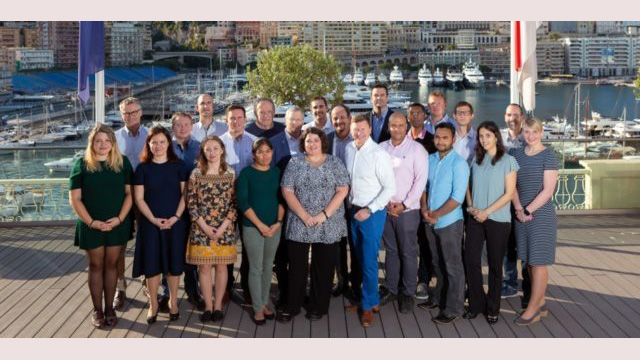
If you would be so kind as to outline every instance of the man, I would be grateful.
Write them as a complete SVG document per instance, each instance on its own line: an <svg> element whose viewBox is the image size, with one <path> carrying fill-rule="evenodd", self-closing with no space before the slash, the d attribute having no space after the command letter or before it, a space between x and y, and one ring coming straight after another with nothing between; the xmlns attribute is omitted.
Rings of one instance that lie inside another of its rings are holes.
<svg viewBox="0 0 640 360"><path fill-rule="evenodd" d="M428 164L428 152L407 134L407 121L403 114L398 112L392 114L389 120L389 130L391 139L379 144L389 154L392 160L396 186L396 192L387 206L387 215L383 235L383 241L386 249L385 266L386 275L385 286L380 288L381 305L397 299L400 313L409 313L413 307L413 297L416 292L417 285L416 280L418 248L416 229L420 222L420 203L421 195L427 184ZM398 283L402 285L399 290Z"/></svg>
<svg viewBox="0 0 640 360"><path fill-rule="evenodd" d="M185 164L189 174L196 166L196 162L199 155L200 143L191 137L193 125L192 117L188 113L178 112L172 115L172 123L173 139L172 144L174 152ZM204 309L204 302L199 293L197 267L189 264L185 264L184 282L184 286L187 297L187 301L200 310ZM183 220L190 225L189 211L183 211ZM168 303L168 297L163 297L162 303ZM163 277L163 286L168 289L166 281Z"/></svg>
<svg viewBox="0 0 640 360"><path fill-rule="evenodd" d="M146 138L148 133L148 129L141 125L142 111L140 102L137 98L129 97L119 103L120 114L126 126L115 132L116 141L121 154L127 157L131 164L134 172L140 162L140 155L145 147ZM123 246L117 264L117 274L118 278L117 287L113 303L114 309L119 310L123 308L126 297L126 283L124 273L124 255L126 246ZM139 215L134 207L134 213L137 219Z"/></svg>
<svg viewBox="0 0 640 360"><path fill-rule="evenodd" d="M285 125L279 122L273 120L275 112L275 106L273 102L270 98L260 98L255 102L254 109L254 113L256 117L256 121L247 125L245 130L249 133L257 137L261 137L270 138L284 131Z"/></svg>
<svg viewBox="0 0 640 360"><path fill-rule="evenodd" d="M338 259L336 269L338 281L332 290L334 297L344 293L352 302L357 303L360 298L362 278L361 270L356 258L351 232L349 231L347 237L342 238L339 245ZM346 167L345 151L347 145L353 141L350 131L351 117L349 109L343 104L336 104L329 113L334 131L328 135L328 138L332 155L340 159ZM349 229L350 227L351 219L348 213L345 213ZM350 258L351 270L349 273L347 258L348 253ZM348 242L350 251L346 251ZM349 281L351 285L349 288Z"/></svg>
<svg viewBox="0 0 640 360"><path fill-rule="evenodd" d="M501 131L504 146L507 150L519 148L526 145L522 128L522 124L525 118L524 113L520 105L516 104L509 104L506 109L504 118L507 128ZM504 276L501 293L502 298L516 297L518 292L517 256L517 252L515 234L515 225L512 223L507 249L504 260ZM526 262L521 262L522 289L523 293L521 301L522 308L524 309L528 306L531 290L531 285ZM515 215L515 210L511 206L512 214L512 222L517 221Z"/></svg>
<svg viewBox="0 0 640 360"><path fill-rule="evenodd" d="M252 147L253 143L257 138L252 134L245 132L246 116L244 107L236 105L230 105L225 111L226 124L229 130L219 137L225 145L226 157L227 164L233 168L237 179L242 170L246 167L251 165L253 160L252 155ZM249 293L248 280L249 265L245 248L243 246L240 271L241 284L245 304L251 304L251 298ZM232 291L234 282L233 277L234 264L228 264L227 294L225 294L225 301L229 298ZM239 222L242 215L239 212Z"/></svg>
<svg viewBox="0 0 640 360"><path fill-rule="evenodd" d="M456 124L454 120L446 114L447 104L445 96L442 92L434 91L429 94L428 99L428 103L429 109L431 114L425 123L425 127L430 134L434 134L435 126L441 122L448 122L452 124Z"/></svg>
<svg viewBox="0 0 640 360"><path fill-rule="evenodd" d="M390 157L371 137L372 128L366 115L358 115L353 120L351 127L351 134L354 140L346 146L346 165L351 181L349 200L351 205L350 212L352 217L351 230L357 258L361 266L363 277L362 281L361 322L363 327L371 326L373 319L373 311L379 311L378 276L378 254L386 217L386 206L396 191L396 186Z"/></svg>
<svg viewBox="0 0 640 360"><path fill-rule="evenodd" d="M454 146L454 151L470 164L475 154L475 147L477 139L476 130L473 128L472 123L474 117L473 108L471 104L465 101L459 101L454 108L454 115L456 131Z"/></svg>
<svg viewBox="0 0 640 360"><path fill-rule="evenodd" d="M410 126L409 134L412 139L422 144L422 145L429 154L435 153L437 151L434 144L432 133L428 132L425 126L426 115L426 111L423 105L416 102L409 105L407 113Z"/></svg>
<svg viewBox="0 0 640 360"><path fill-rule="evenodd" d="M302 127L304 120L304 112L301 108L294 106L285 112L285 131L284 131L270 139L273 146L272 166L278 166L282 177L289 160L293 157L305 156L299 148L299 140L302 133ZM285 235L285 231L281 231L281 238L274 261L274 269L277 278L279 291L279 298L276 307L280 308L286 300L288 285L288 259ZM283 223L281 228L285 229L286 223Z"/></svg>
<svg viewBox="0 0 640 360"><path fill-rule="evenodd" d="M331 122L327 120L327 116L328 106L327 102L325 98L321 96L318 96L313 98L310 105L310 109L313 116L314 120L304 125L302 128L303 131L311 127L315 127L321 130L326 134L333 132L333 127Z"/></svg>
<svg viewBox="0 0 640 360"><path fill-rule="evenodd" d="M388 129L388 120L393 112L388 107L388 88L384 85L376 84L372 89L370 102L371 100L372 110L369 119L372 129L371 137L376 143L380 143L389 139L390 135Z"/></svg>
<svg viewBox="0 0 640 360"><path fill-rule="evenodd" d="M220 136L227 131L227 125L220 121L213 121L214 104L213 99L209 94L202 94L197 97L196 110L199 115L199 122L193 126L192 134L191 134L194 139L200 142L205 138L211 135Z"/></svg>
<svg viewBox="0 0 640 360"><path fill-rule="evenodd" d="M428 196L424 192L421 201L421 210L423 218L431 225L426 227L429 246L433 257L434 269L437 285L429 301L418 305L421 309L429 309L440 306L440 313L432 319L435 323L448 324L459 318L463 311L465 278L462 260L463 220L461 205L464 199L467 188L470 171L466 161L453 150L453 145L455 141L455 127L447 122L437 124L435 131L435 143L438 153L429 155L429 169Z"/></svg>

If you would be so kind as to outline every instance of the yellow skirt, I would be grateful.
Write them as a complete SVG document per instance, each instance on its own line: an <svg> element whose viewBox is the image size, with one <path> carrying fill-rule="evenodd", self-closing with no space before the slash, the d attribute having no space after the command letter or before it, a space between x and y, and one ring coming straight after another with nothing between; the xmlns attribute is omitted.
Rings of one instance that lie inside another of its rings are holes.
<svg viewBox="0 0 640 360"><path fill-rule="evenodd" d="M226 265L236 263L237 255L236 245L212 245L208 246L204 245L195 245L189 242L187 246L186 255L186 263L194 265Z"/></svg>

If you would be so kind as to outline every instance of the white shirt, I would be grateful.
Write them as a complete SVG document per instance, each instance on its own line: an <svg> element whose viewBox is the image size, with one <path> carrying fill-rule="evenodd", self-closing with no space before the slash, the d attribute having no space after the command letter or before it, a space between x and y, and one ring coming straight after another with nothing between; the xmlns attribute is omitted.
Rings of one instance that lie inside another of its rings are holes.
<svg viewBox="0 0 640 360"><path fill-rule="evenodd" d="M324 127L320 129L326 134L328 134L334 131L332 124L329 118L329 116L327 113L327 119L326 119ZM316 121L314 118L314 120L302 126L302 131L304 131L309 128L314 127L320 128L320 127L316 125Z"/></svg>
<svg viewBox="0 0 640 360"><path fill-rule="evenodd" d="M228 126L224 122L213 120L208 129L205 129L203 125L200 121L194 124L191 135L194 139L200 142L205 138L212 135L215 135L219 137L223 134L228 131Z"/></svg>
<svg viewBox="0 0 640 360"><path fill-rule="evenodd" d="M354 141L348 144L345 151L346 165L351 181L349 200L351 204L362 207L367 207L373 212L384 209L388 203L395 194L396 190L395 177L390 156L384 149L369 137L358 151Z"/></svg>

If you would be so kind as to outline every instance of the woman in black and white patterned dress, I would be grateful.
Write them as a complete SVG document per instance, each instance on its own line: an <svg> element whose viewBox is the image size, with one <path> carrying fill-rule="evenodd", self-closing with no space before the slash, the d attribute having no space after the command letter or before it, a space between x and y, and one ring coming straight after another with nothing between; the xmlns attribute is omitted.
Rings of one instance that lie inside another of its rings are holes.
<svg viewBox="0 0 640 360"><path fill-rule="evenodd" d="M319 320L328 310L332 280L332 270L335 266L340 238L347 236L347 231L343 201L348 193L349 177L346 169L339 159L328 154L329 146L326 136L320 129L310 128L303 133L300 139L300 150L305 153L305 157L293 158L288 164L281 183L282 192L288 206L286 226L286 234L289 262L289 289L285 307L278 315L279 322L287 322L300 311L305 291L308 271L311 271L311 289L309 309L306 315L309 320ZM307 266L310 247L312 252L311 267Z"/></svg>

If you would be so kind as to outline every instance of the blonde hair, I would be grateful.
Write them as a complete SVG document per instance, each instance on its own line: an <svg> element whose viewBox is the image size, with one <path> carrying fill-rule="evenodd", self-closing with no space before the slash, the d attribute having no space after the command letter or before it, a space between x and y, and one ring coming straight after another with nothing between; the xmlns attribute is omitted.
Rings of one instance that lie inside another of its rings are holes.
<svg viewBox="0 0 640 360"><path fill-rule="evenodd" d="M536 117L528 117L524 122L524 126L535 130L541 132L544 130L542 121L540 118Z"/></svg>
<svg viewBox="0 0 640 360"><path fill-rule="evenodd" d="M102 170L99 162L96 158L96 154L94 153L93 146L94 140L98 133L106 133L112 144L106 162L108 168L119 173L123 166L123 158L119 151L113 129L107 125L101 124L96 124L88 136L88 143L85 151L84 158L85 164L88 172L96 172Z"/></svg>

